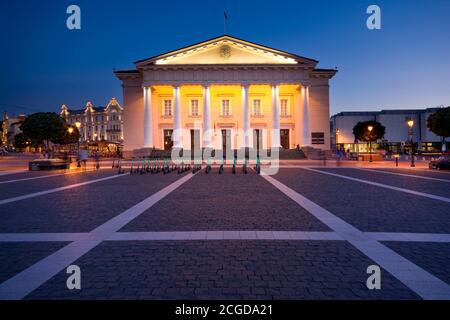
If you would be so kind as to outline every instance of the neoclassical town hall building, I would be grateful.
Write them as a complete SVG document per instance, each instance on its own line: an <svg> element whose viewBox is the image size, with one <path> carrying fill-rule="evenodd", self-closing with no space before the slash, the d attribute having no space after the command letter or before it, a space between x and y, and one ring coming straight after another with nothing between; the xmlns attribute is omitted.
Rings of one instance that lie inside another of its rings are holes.
<svg viewBox="0 0 450 320"><path fill-rule="evenodd" d="M311 146L325 150L330 150L329 93L329 80L336 74L337 70L316 68L318 61L225 35L196 44L136 62L136 70L115 71L115 75L122 81L124 104L124 151L143 150L147 148L168 149L175 147L192 150L193 146L238 149L244 147L264 148L279 147L290 149L300 146Z"/></svg>

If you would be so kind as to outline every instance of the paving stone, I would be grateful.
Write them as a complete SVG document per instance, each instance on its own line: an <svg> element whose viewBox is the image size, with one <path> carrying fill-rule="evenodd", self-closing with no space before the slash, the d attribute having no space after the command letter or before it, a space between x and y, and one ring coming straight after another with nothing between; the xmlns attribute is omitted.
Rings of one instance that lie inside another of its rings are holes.
<svg viewBox="0 0 450 320"><path fill-rule="evenodd" d="M181 243L176 241L128 242L104 242L76 262L82 269L82 283L87 284L93 282L100 284L93 287L84 286L81 291L70 291L65 288L66 274L62 272L30 294L27 299L81 299L87 296L108 299L112 296L127 299L138 299L144 297L151 299L223 299L238 298L249 299L302 297L308 299L326 299L332 297L338 299L362 298L367 299L418 299L416 295L386 272L382 273L384 286L382 290L368 290L365 285L367 275L366 268L372 262L349 244L337 241L321 242L328 250L321 250L316 241L259 241L193 241ZM287 281L264 280L260 274L257 280L249 280L240 271L235 258L243 253L261 270L270 269L275 276L283 273L293 259L298 262L297 268L289 268ZM135 257L132 262L115 261L114 257L131 253ZM194 275L207 275L208 280L193 281L184 279L184 275ZM335 256L340 264L335 266L328 266L322 263L331 255ZM110 283L98 277L106 272L120 280ZM311 265L303 265L303 257L309 254L315 257ZM217 270L225 270L229 276L223 279ZM134 276L141 272L145 275L145 282ZM326 275L335 275L336 281L327 281ZM346 271L352 277L342 277L342 270ZM180 261L192 261L188 264L174 263ZM149 267L149 260L157 263ZM204 256L208 256L208 261L204 261Z"/></svg>
<svg viewBox="0 0 450 320"><path fill-rule="evenodd" d="M362 231L379 232L443 233L450 233L450 220L447 215L450 210L450 204L440 201L378 187L301 169L281 169L275 178L294 190Z"/></svg>
<svg viewBox="0 0 450 320"><path fill-rule="evenodd" d="M275 230L330 231L327 227L255 173L246 175L241 174L235 175L228 173L222 175L214 174L205 175L201 171L199 174L171 194L165 199L148 210L142 215L125 226L121 231L184 231L207 230ZM247 237L252 235L246 232ZM253 233L255 239L258 237Z"/></svg>

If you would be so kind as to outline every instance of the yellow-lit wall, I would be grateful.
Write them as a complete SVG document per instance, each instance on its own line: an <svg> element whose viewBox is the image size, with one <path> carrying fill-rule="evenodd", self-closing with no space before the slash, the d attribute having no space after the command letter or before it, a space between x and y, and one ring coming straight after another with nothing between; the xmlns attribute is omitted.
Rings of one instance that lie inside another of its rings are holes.
<svg viewBox="0 0 450 320"><path fill-rule="evenodd" d="M240 148L242 144L242 136L236 136L236 129L243 127L242 100L242 90L240 85L210 85L210 105L211 129L231 129L232 135L232 148ZM124 149L129 151L142 148L143 144L144 105L142 86L124 86ZM271 134L269 130L273 128L272 117L272 93L270 85L251 85L249 89L250 128L263 129L263 147L271 147ZM297 85L279 85L279 99L285 98L289 100L289 115L285 117L280 116L280 129L290 129L289 148L295 148L297 144L302 145L303 141L303 124L301 87ZM310 123L311 132L325 132L325 145L313 145L318 148L329 149L329 117L328 86L317 83L310 87ZM203 88L199 85L182 85L181 90L181 126L188 129L201 128L203 116ZM153 86L151 99L152 111L153 142L155 147L159 149L163 149L163 129L173 129L173 117L164 117L163 112L163 99L173 99L173 86ZM231 105L231 116L225 117L220 115L221 99L230 99ZM190 116L190 101L193 97L199 100L199 117ZM262 116L253 116L253 99L261 99L262 107ZM221 137L220 132L213 139L213 146L221 149ZM190 137L186 136L183 141L183 147L190 148ZM253 144L253 137L250 137L250 144ZM172 115L174 106L172 101Z"/></svg>

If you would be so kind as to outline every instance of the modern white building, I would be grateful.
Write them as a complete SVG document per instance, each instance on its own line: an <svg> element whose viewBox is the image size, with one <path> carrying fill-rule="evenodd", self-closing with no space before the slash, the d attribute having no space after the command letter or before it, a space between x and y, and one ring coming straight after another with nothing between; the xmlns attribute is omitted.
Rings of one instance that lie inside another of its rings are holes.
<svg viewBox="0 0 450 320"><path fill-rule="evenodd" d="M356 143L353 133L353 127L359 122L372 121L376 121L382 124L386 129L385 135L382 142L389 147L392 152L401 152L405 147L410 144L411 137L417 149L424 153L431 152L429 153L437 152L441 149L442 137L437 136L430 131L427 127L427 119L429 115L440 109L438 108L427 108L425 109L405 109L373 111L363 111L341 112L331 117L331 143L334 149L343 149L352 152L368 152L368 147L366 143ZM413 120L413 126L411 131L407 124L407 120ZM374 148L378 147L375 143Z"/></svg>

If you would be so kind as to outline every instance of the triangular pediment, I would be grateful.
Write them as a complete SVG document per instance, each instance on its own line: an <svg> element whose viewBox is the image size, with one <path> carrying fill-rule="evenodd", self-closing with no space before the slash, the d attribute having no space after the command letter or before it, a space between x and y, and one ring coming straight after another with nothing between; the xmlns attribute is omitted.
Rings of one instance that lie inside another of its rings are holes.
<svg viewBox="0 0 450 320"><path fill-rule="evenodd" d="M151 64L160 65L181 65L204 64L285 64L316 64L317 61L292 54L229 36L223 36L213 39L147 59L136 62L138 67Z"/></svg>

